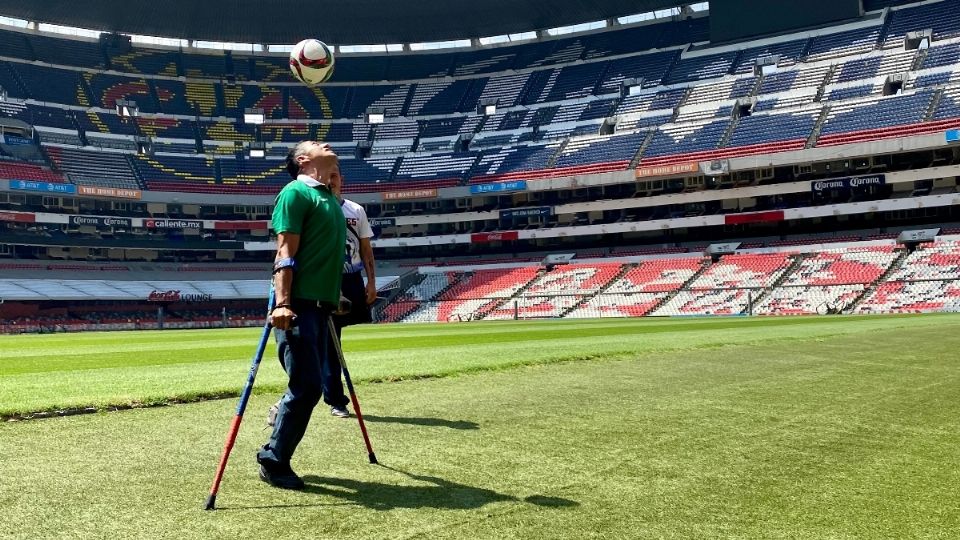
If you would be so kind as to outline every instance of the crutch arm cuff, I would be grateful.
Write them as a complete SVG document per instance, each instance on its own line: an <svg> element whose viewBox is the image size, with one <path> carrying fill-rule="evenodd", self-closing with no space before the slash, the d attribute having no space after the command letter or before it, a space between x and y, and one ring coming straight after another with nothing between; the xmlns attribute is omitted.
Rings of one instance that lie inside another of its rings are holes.
<svg viewBox="0 0 960 540"><path fill-rule="evenodd" d="M275 274L286 268L289 268L294 271L296 270L296 263L295 259L288 257L279 259L274 262L273 270L273 274Z"/></svg>

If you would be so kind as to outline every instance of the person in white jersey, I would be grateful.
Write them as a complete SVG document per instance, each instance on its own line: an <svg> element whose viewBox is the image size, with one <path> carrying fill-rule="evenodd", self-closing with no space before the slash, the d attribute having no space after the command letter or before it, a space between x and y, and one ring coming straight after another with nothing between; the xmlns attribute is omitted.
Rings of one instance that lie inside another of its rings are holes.
<svg viewBox="0 0 960 540"><path fill-rule="evenodd" d="M349 313L333 316L339 340L342 327L372 322L371 307L377 298L375 262L371 240L373 233L364 208L359 204L342 197L342 179L338 176L336 181L331 183L331 190L341 199L341 206L346 222L346 248L341 289L341 294L352 302L352 308ZM345 418L350 416L348 409L349 398L345 396L341 378L341 368L337 359L333 357L332 361L322 367L324 401L331 406L331 415ZM364 281L362 273L366 273L366 284Z"/></svg>

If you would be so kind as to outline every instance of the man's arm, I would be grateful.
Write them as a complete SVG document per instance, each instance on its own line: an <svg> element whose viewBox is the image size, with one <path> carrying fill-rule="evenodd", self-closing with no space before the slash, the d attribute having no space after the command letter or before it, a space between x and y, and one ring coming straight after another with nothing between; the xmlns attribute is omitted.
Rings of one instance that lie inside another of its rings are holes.
<svg viewBox="0 0 960 540"><path fill-rule="evenodd" d="M292 320L295 315L290 306L292 298L292 287L294 268L288 267L280 270L274 274L273 279L275 294L275 306L280 306L271 313L273 327L281 330L286 330L290 328ZM300 234L288 233L278 233L276 261L287 258L294 259L299 247Z"/></svg>
<svg viewBox="0 0 960 540"><path fill-rule="evenodd" d="M367 279L366 290L366 301L368 305L372 305L376 300L377 293L374 255L370 238L360 238L360 253Z"/></svg>

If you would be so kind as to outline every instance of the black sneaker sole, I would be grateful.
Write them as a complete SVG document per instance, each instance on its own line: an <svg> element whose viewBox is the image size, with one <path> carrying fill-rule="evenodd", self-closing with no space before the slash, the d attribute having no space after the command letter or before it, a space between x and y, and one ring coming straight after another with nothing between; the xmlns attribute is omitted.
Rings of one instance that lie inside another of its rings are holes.
<svg viewBox="0 0 960 540"><path fill-rule="evenodd" d="M280 489L295 490L302 490L305 488L305 484L300 480L297 482L292 481L288 482L282 481L278 481L271 479L269 475L264 470L261 466L259 473L260 480L272 486Z"/></svg>

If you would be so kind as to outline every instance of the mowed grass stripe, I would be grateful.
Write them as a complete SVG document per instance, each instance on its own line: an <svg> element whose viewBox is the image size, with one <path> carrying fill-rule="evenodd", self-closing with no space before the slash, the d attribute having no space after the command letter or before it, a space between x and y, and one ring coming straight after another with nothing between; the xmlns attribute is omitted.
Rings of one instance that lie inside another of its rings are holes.
<svg viewBox="0 0 960 540"><path fill-rule="evenodd" d="M903 331L930 326L960 328L960 316L925 316L921 317L712 319L676 320L557 321L450 325L371 325L346 329L344 343L356 382L455 375L472 371L590 358L620 358L687 350L778 341L820 339L835 335ZM7 416L62 409L161 403L169 400L188 401L202 397L238 395L260 330L256 329L219 330L82 334L76 335L91 352L88 356L70 354L78 348L68 336L12 336L0 340L0 415ZM286 382L270 343L258 381L257 391L277 392ZM47 357L22 356L23 344L47 351ZM106 353L119 342L123 348L138 344L136 352ZM374 350L363 350L375 341Z"/></svg>
<svg viewBox="0 0 960 540"><path fill-rule="evenodd" d="M495 341L503 343L564 338L573 334L579 337L611 337L644 333L695 332L742 328L785 327L803 327L824 324L825 319L817 317L766 318L757 319L719 317L698 319L632 319L481 322L462 324L372 325L351 328L347 331L359 338L345 344L346 350L355 352L391 350L411 347L482 344ZM139 331L130 332L5 336L9 343L0 340L0 359L52 359L99 355L108 359L115 354L127 354L153 350L177 351L191 349L214 349L235 346L238 332L232 329L206 329L201 330ZM912 316L893 316L883 318L889 321ZM865 321L878 319L867 316L854 319ZM246 333L254 333L255 329L245 329ZM73 369L73 360L65 364ZM6 372L6 368L0 368L0 374Z"/></svg>
<svg viewBox="0 0 960 540"><path fill-rule="evenodd" d="M375 538L955 538L960 532L960 454L954 451L960 441L960 336L952 324L933 323L903 332L884 329L842 333L840 318L836 335L816 334L703 349L689 348L631 358L528 366L448 378L365 386L361 395L377 455L389 468L368 465L356 423L317 414L293 463L311 487L300 493L272 490L257 480L252 455L268 434L255 428L263 416L250 417L244 424L218 500L221 510L209 514L201 509L234 404L211 402L113 414L0 424L0 459L11 472L0 485L0 528L13 538L275 538L326 537ZM254 396L250 411L262 415L276 395Z"/></svg>

